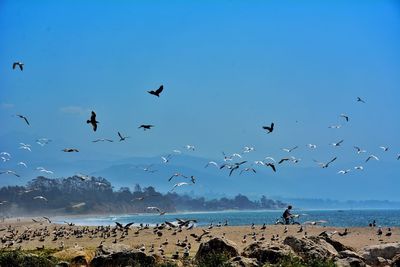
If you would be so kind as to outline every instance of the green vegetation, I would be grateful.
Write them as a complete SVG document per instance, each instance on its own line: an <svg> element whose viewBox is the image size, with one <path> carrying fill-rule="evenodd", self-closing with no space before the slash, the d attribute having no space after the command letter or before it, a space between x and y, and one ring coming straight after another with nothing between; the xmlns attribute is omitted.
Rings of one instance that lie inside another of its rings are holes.
<svg viewBox="0 0 400 267"><path fill-rule="evenodd" d="M201 267L231 267L231 264L227 261L229 261L229 257L227 255L223 254L212 253L212 254L207 255L206 257L201 260L197 262L196 266Z"/></svg>
<svg viewBox="0 0 400 267"><path fill-rule="evenodd" d="M50 251L42 251L38 254L22 251L10 251L0 250L0 266L15 267L25 266L46 267L52 267L56 265L57 259L49 255Z"/></svg>

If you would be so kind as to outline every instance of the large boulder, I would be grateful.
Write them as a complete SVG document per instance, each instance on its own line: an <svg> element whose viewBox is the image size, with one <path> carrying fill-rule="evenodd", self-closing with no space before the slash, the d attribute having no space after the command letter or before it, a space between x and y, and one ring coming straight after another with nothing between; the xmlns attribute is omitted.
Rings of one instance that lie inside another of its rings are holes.
<svg viewBox="0 0 400 267"><path fill-rule="evenodd" d="M392 260L392 267L400 267L400 254L397 254Z"/></svg>
<svg viewBox="0 0 400 267"><path fill-rule="evenodd" d="M107 246L103 246L96 251L96 255L90 263L90 267L103 267L126 266L144 266L148 267L155 266L156 262L154 256L149 256L142 252L134 250L129 249L126 245L119 244L117 245Z"/></svg>
<svg viewBox="0 0 400 267"><path fill-rule="evenodd" d="M243 256L236 256L238 257L234 257L229 260L229 264L233 267L259 267L260 265L257 261L256 259L241 257Z"/></svg>
<svg viewBox="0 0 400 267"><path fill-rule="evenodd" d="M386 244L376 245L371 246L367 246L361 249L358 253L360 256L364 258L366 263L370 265L377 266L381 266L390 265L392 260L394 259L396 255L400 254L400 243L390 243Z"/></svg>
<svg viewBox="0 0 400 267"><path fill-rule="evenodd" d="M340 267L364 267L366 266L365 262L358 258L346 257L348 258L344 258L338 259L335 261L335 266Z"/></svg>
<svg viewBox="0 0 400 267"><path fill-rule="evenodd" d="M237 245L231 241L224 239L223 239L216 237L217 238L213 238L206 242L201 243L197 252L195 256L196 261L200 261L205 258L211 254L223 254L229 258L239 256Z"/></svg>
<svg viewBox="0 0 400 267"><path fill-rule="evenodd" d="M249 258L254 258L258 260L262 265L267 263L272 264L277 264L286 257L292 254L290 247L281 245L264 245L259 242L255 242L246 247L242 252L242 256Z"/></svg>
<svg viewBox="0 0 400 267"><path fill-rule="evenodd" d="M299 256L305 261L316 260L322 260L324 261L338 256L338 253L334 247L323 239L318 237L302 238L298 238L293 236L289 236L285 238L283 243L288 246Z"/></svg>

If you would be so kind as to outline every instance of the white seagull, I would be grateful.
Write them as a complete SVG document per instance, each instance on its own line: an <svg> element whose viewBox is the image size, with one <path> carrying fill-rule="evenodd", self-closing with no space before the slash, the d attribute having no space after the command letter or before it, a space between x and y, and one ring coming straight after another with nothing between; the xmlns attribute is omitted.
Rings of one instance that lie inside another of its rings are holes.
<svg viewBox="0 0 400 267"><path fill-rule="evenodd" d="M175 184L171 190L170 189L171 192L175 190L174 189L177 187L180 187L186 185L191 185L189 183L185 182L181 182L176 184Z"/></svg>
<svg viewBox="0 0 400 267"><path fill-rule="evenodd" d="M355 146L353 147L357 150L357 154L365 153L367 151L362 149L359 147Z"/></svg>
<svg viewBox="0 0 400 267"><path fill-rule="evenodd" d="M378 147L381 148L384 152L385 150L385 152L389 150L389 147L382 146Z"/></svg>
<svg viewBox="0 0 400 267"><path fill-rule="evenodd" d="M195 150L195 146L193 145L187 145L184 147L188 150L190 150L194 151Z"/></svg>
<svg viewBox="0 0 400 267"><path fill-rule="evenodd" d="M243 153L248 153L254 151L255 149L256 148L252 147L245 146L244 149Z"/></svg>
<svg viewBox="0 0 400 267"><path fill-rule="evenodd" d="M346 174L351 171L349 170L351 169L346 169L348 170L341 170L337 173L340 174Z"/></svg>
<svg viewBox="0 0 400 267"><path fill-rule="evenodd" d="M366 160L365 162L367 162L371 159L375 159L375 160L379 161L379 158L376 156L371 154Z"/></svg>
<svg viewBox="0 0 400 267"><path fill-rule="evenodd" d="M6 170L4 171L0 171L0 176L2 174L13 175L17 177L20 177L20 175L19 175L14 171L10 170Z"/></svg>
<svg viewBox="0 0 400 267"><path fill-rule="evenodd" d="M316 149L317 147L317 145L313 144L308 144L307 146L311 149Z"/></svg>
<svg viewBox="0 0 400 267"><path fill-rule="evenodd" d="M355 166L354 169L359 170L363 170L364 169L363 166Z"/></svg>
<svg viewBox="0 0 400 267"><path fill-rule="evenodd" d="M327 128L335 129L338 129L342 127L341 125L332 125Z"/></svg>
<svg viewBox="0 0 400 267"><path fill-rule="evenodd" d="M337 147L341 145L342 142L343 144L344 140L340 140L339 142L335 143L331 143L332 146Z"/></svg>
<svg viewBox="0 0 400 267"><path fill-rule="evenodd" d="M21 165L25 167L26 169L27 167L26 163L25 163L21 161L20 163L19 161L17 165Z"/></svg>
<svg viewBox="0 0 400 267"><path fill-rule="evenodd" d="M283 148L282 150L289 153L298 148L298 146L296 146L292 148L287 149L289 148Z"/></svg>
<svg viewBox="0 0 400 267"><path fill-rule="evenodd" d="M215 167L219 168L218 164L217 163L213 161L209 161L205 166L205 168L206 168L211 165L215 166Z"/></svg>
<svg viewBox="0 0 400 267"><path fill-rule="evenodd" d="M37 199L43 200L47 202L48 201L47 198L46 198L42 196L36 196L32 198L36 200Z"/></svg>

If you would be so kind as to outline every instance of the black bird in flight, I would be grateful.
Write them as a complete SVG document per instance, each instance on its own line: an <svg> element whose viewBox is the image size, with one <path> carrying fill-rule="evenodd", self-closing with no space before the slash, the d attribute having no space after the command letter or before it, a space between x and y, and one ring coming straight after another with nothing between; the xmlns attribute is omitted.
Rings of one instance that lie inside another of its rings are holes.
<svg viewBox="0 0 400 267"><path fill-rule="evenodd" d="M133 222L129 223L124 226L120 223L119 222L115 222L115 224L116 224L118 228L123 229L129 229L129 227L133 224L135 223Z"/></svg>
<svg viewBox="0 0 400 267"><path fill-rule="evenodd" d="M268 163L264 165L267 166L271 167L274 172L276 172L276 168L274 164L272 163Z"/></svg>
<svg viewBox="0 0 400 267"><path fill-rule="evenodd" d="M143 128L144 132L146 130L149 130L153 127L155 126L153 125L141 125L137 128Z"/></svg>
<svg viewBox="0 0 400 267"><path fill-rule="evenodd" d="M13 65L13 69L14 69L18 66L22 72L23 70L24 63L20 62L14 62Z"/></svg>
<svg viewBox="0 0 400 267"><path fill-rule="evenodd" d="M30 125L29 121L28 120L25 116L17 114L18 117L24 119L27 124Z"/></svg>
<svg viewBox="0 0 400 267"><path fill-rule="evenodd" d="M163 91L163 85L161 85L158 89L154 91L155 90L148 91L148 93L156 96L159 97L161 92Z"/></svg>
<svg viewBox="0 0 400 267"><path fill-rule="evenodd" d="M359 97L357 97L357 102L360 102L365 103L365 101Z"/></svg>
<svg viewBox="0 0 400 267"><path fill-rule="evenodd" d="M123 141L127 138L129 138L129 136L124 136L126 137L122 136L122 135L119 131L118 133L119 138L120 136L120 140L118 141Z"/></svg>
<svg viewBox="0 0 400 267"><path fill-rule="evenodd" d="M270 126L263 126L262 128L267 131L268 135L270 133L274 130L274 123L272 122Z"/></svg>
<svg viewBox="0 0 400 267"><path fill-rule="evenodd" d="M97 129L97 124L99 123L96 119L96 114L93 110L91 113L91 116L90 120L87 120L87 123L92 125L94 131L98 130Z"/></svg>
<svg viewBox="0 0 400 267"><path fill-rule="evenodd" d="M79 150L75 148L66 148L61 151L65 152L79 152Z"/></svg>

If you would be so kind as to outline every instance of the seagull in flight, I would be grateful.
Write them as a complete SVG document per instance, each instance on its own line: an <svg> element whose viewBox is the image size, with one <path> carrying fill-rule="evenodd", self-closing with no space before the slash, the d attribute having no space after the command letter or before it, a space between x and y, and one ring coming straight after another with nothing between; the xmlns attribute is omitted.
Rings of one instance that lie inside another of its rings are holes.
<svg viewBox="0 0 400 267"><path fill-rule="evenodd" d="M123 141L128 138L131 138L128 136L124 136L126 137L122 136L123 135L119 132L118 131L118 135L120 139L119 141Z"/></svg>
<svg viewBox="0 0 400 267"><path fill-rule="evenodd" d="M209 161L205 166L205 168L206 168L211 165L215 166L215 167L219 168L218 164L217 163L213 161Z"/></svg>
<svg viewBox="0 0 400 267"><path fill-rule="evenodd" d="M88 175L83 174L79 173L78 172L75 176L79 178L80 180L85 181L91 180L91 177Z"/></svg>
<svg viewBox="0 0 400 267"><path fill-rule="evenodd" d="M51 140L46 138L39 138L41 139L37 139L36 142L38 144L43 147L44 146L51 142Z"/></svg>
<svg viewBox="0 0 400 267"><path fill-rule="evenodd" d="M167 180L170 181L175 177L177 177L181 176L186 178L186 176L185 176L180 173L175 173Z"/></svg>
<svg viewBox="0 0 400 267"><path fill-rule="evenodd" d="M371 159L373 159L379 161L379 158L376 156L371 154L366 160L365 162L367 162Z"/></svg>
<svg viewBox="0 0 400 267"><path fill-rule="evenodd" d="M380 145L381 150L382 148L384 152L385 150L385 152L389 150L389 147L381 146Z"/></svg>
<svg viewBox="0 0 400 267"><path fill-rule="evenodd" d="M170 189L171 192L175 190L174 189L177 187L180 187L186 185L191 185L189 183L185 182L181 182L176 184L175 184L171 190Z"/></svg>
<svg viewBox="0 0 400 267"><path fill-rule="evenodd" d="M72 152L79 152L79 150L75 148L66 148L61 151L65 152L69 152L67 153Z"/></svg>
<svg viewBox="0 0 400 267"><path fill-rule="evenodd" d="M240 171L240 176L243 172L247 172L251 171L255 173L256 173L256 170L253 168L248 168L250 167L246 168Z"/></svg>
<svg viewBox="0 0 400 267"><path fill-rule="evenodd" d="M221 169L225 167L228 167L226 168L230 169L229 177L230 176L231 176L233 172L233 171L237 170L240 166L241 165L247 162L248 161L242 161L242 162L231 164L233 165L224 164L219 168Z"/></svg>
<svg viewBox="0 0 400 267"><path fill-rule="evenodd" d="M163 155L161 158L163 162L164 164L165 162L165 164L169 162L172 157L172 155L170 154L165 157Z"/></svg>
<svg viewBox="0 0 400 267"><path fill-rule="evenodd" d="M355 146L353 147L357 150L357 154L364 153L367 151L362 149L359 147Z"/></svg>
<svg viewBox="0 0 400 267"><path fill-rule="evenodd" d="M155 164L151 164L151 165L146 166L148 167L143 168L143 172L144 171L152 173L156 172L158 170L151 170L151 167Z"/></svg>
<svg viewBox="0 0 400 267"><path fill-rule="evenodd" d="M361 166L355 166L354 169L359 170L363 170L364 169L363 166L359 165Z"/></svg>
<svg viewBox="0 0 400 267"><path fill-rule="evenodd" d="M160 216L165 214L166 212L161 210L160 208L156 207L147 207L148 210L154 210L158 212Z"/></svg>
<svg viewBox="0 0 400 267"><path fill-rule="evenodd" d="M342 144L344 140L340 140L339 142L335 143L331 143L332 146L337 147L341 145L341 142Z"/></svg>
<svg viewBox="0 0 400 267"><path fill-rule="evenodd" d="M278 163L278 164L282 164L283 162L291 160L288 158L282 158Z"/></svg>
<svg viewBox="0 0 400 267"><path fill-rule="evenodd" d="M144 131L149 130L153 127L155 126L153 125L145 125L143 124L139 126L138 129L143 128Z"/></svg>
<svg viewBox="0 0 400 267"><path fill-rule="evenodd" d="M268 134L273 132L274 128L274 123L272 122L270 126L263 126L262 128L267 131Z"/></svg>
<svg viewBox="0 0 400 267"><path fill-rule="evenodd" d="M27 150L31 152L31 145L22 143L19 144L22 145L18 148L21 149Z"/></svg>
<svg viewBox="0 0 400 267"><path fill-rule="evenodd" d="M1 158L3 162L9 161L10 159L11 158L7 158L2 156Z"/></svg>
<svg viewBox="0 0 400 267"><path fill-rule="evenodd" d="M21 165L25 167L26 169L27 167L26 163L25 163L21 161L20 163L19 161L17 165Z"/></svg>
<svg viewBox="0 0 400 267"><path fill-rule="evenodd" d="M195 150L195 146L193 145L187 145L184 147L188 150L190 150L194 151Z"/></svg>
<svg viewBox="0 0 400 267"><path fill-rule="evenodd" d="M0 155L3 155L8 157L11 158L11 154L7 152L1 152Z"/></svg>
<svg viewBox="0 0 400 267"><path fill-rule="evenodd" d="M222 153L224 157L224 161L226 162L227 161L232 161L233 156L231 154L230 156L226 155L223 151Z"/></svg>
<svg viewBox="0 0 400 267"><path fill-rule="evenodd" d="M266 163L265 166L267 166L271 168L274 172L276 172L276 168L274 164L272 163Z"/></svg>
<svg viewBox="0 0 400 267"><path fill-rule="evenodd" d="M22 119L26 122L27 125L31 125L30 124L26 116L18 114L16 116Z"/></svg>
<svg viewBox="0 0 400 267"><path fill-rule="evenodd" d="M259 165L263 165L264 167L265 163L264 162L260 160L256 160L255 162L254 160L254 164Z"/></svg>
<svg viewBox="0 0 400 267"><path fill-rule="evenodd" d="M148 93L156 96L159 97L161 92L163 91L163 85L162 85L156 90L155 90L148 91Z"/></svg>
<svg viewBox="0 0 400 267"><path fill-rule="evenodd" d="M256 150L254 149L256 148L252 147L245 146L243 152L244 153L248 153L254 151Z"/></svg>
<svg viewBox="0 0 400 267"><path fill-rule="evenodd" d="M20 177L20 175L19 175L14 171L10 170L6 170L4 171L0 171L0 176L2 174L13 175L17 177Z"/></svg>
<svg viewBox="0 0 400 267"><path fill-rule="evenodd" d="M40 167L35 168L41 172L44 172L48 174L53 174L55 173L49 170L44 169L46 168Z"/></svg>
<svg viewBox="0 0 400 267"><path fill-rule="evenodd" d="M360 102L365 103L365 101L359 97L357 97L357 102Z"/></svg>
<svg viewBox="0 0 400 267"><path fill-rule="evenodd" d="M343 114L340 114L340 117L344 118L346 121L347 123L349 120L349 116L345 114L341 113Z"/></svg>
<svg viewBox="0 0 400 267"><path fill-rule="evenodd" d="M289 153L298 148L298 146L296 146L294 147L289 149L287 148L283 148L282 150Z"/></svg>
<svg viewBox="0 0 400 267"><path fill-rule="evenodd" d="M36 196L32 198L36 200L37 199L43 200L47 202L48 201L47 198L46 198L42 196Z"/></svg>
<svg viewBox="0 0 400 267"><path fill-rule="evenodd" d="M317 147L317 145L313 144L308 144L307 146L311 149L316 149Z"/></svg>
<svg viewBox="0 0 400 267"><path fill-rule="evenodd" d="M93 141L91 141L95 143L100 142L105 142L105 141L109 142L113 142L114 141L110 139L100 138L101 139L97 139Z"/></svg>
<svg viewBox="0 0 400 267"><path fill-rule="evenodd" d="M91 124L93 128L93 131L96 131L97 129L97 124L99 123L96 119L96 113L93 111L92 110L90 120L87 120L87 124Z"/></svg>
<svg viewBox="0 0 400 267"><path fill-rule="evenodd" d="M346 174L351 171L349 170L351 169L346 169L348 170L341 170L337 173L340 174Z"/></svg>
<svg viewBox="0 0 400 267"><path fill-rule="evenodd" d="M332 125L327 128L335 129L338 129L342 127L341 125Z"/></svg>
<svg viewBox="0 0 400 267"><path fill-rule="evenodd" d="M397 160L400 160L400 154L397 155Z"/></svg>
<svg viewBox="0 0 400 267"><path fill-rule="evenodd" d="M336 160L337 158L338 157L334 157L333 159L326 163L320 162L319 162L315 160L313 161L316 162L320 167L324 168L328 168L329 167L329 163L330 164Z"/></svg>
<svg viewBox="0 0 400 267"><path fill-rule="evenodd" d="M181 150L175 149L172 151L177 154L181 154L183 152L179 151Z"/></svg>
<svg viewBox="0 0 400 267"><path fill-rule="evenodd" d="M264 160L269 160L275 162L276 162L274 158L269 156L264 158L266 159Z"/></svg>
<svg viewBox="0 0 400 267"><path fill-rule="evenodd" d="M13 69L13 70L18 66L21 71L23 71L24 65L24 63L20 62L14 62L12 67Z"/></svg>

